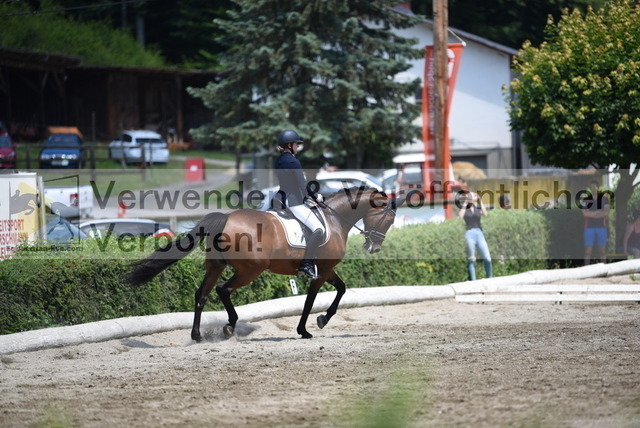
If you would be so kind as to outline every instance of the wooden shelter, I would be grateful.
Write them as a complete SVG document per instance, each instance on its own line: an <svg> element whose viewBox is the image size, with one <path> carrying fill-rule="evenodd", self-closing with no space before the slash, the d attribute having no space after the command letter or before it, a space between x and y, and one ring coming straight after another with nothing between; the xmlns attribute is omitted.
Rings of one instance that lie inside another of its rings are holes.
<svg viewBox="0 0 640 428"><path fill-rule="evenodd" d="M210 81L219 79L218 73L170 68L159 68L81 65L81 58L0 47L0 120L7 124L10 132L16 141L42 139L48 126L77 126L88 140L107 141L117 136L125 129L149 129L160 133L170 141L184 141L189 139L188 131L207 122L211 114L201 101L190 96L186 91L188 86L203 87Z"/></svg>

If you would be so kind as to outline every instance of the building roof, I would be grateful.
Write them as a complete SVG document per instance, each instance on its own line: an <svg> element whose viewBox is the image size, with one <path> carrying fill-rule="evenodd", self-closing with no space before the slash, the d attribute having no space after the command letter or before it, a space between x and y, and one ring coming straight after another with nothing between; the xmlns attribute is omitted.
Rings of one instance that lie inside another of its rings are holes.
<svg viewBox="0 0 640 428"><path fill-rule="evenodd" d="M45 70L59 72L71 70L106 72L120 71L151 75L177 75L185 77L196 77L219 78L221 73L216 71L193 70L181 69L173 67L153 67L131 66L105 65L85 65L81 57L22 49L0 46L0 65L23 69Z"/></svg>
<svg viewBox="0 0 640 428"><path fill-rule="evenodd" d="M210 77L217 77L220 73L215 71L195 70L190 70L171 67L154 67L132 66L102 65L79 65L72 68L75 70L101 72L111 72L116 71L138 73L161 75L174 75L195 77L199 76Z"/></svg>
<svg viewBox="0 0 640 428"><path fill-rule="evenodd" d="M12 48L10 47L0 46L0 65L8 66L25 69L49 70L61 72L66 69L80 64L82 59L78 57L51 53Z"/></svg>

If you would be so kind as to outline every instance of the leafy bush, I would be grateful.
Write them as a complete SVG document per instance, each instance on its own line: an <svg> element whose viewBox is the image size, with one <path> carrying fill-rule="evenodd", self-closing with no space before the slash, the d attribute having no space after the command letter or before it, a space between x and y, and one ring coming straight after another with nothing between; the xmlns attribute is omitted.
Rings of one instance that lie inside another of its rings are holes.
<svg viewBox="0 0 640 428"><path fill-rule="evenodd" d="M118 317L194 310L194 294L204 275L203 256L196 251L160 274L144 286L131 287L123 282L130 261L143 257L162 243L152 239L139 244L113 241L84 241L81 252L63 251L55 253L21 250L11 259L0 262L0 334L59 325L68 325ZM381 253L370 255L362 249L363 236L354 236L349 239L346 258L335 269L349 288L391 285L442 284L467 280L464 247L464 224L461 219L443 223L411 226L389 232ZM498 276L546 267L548 235L545 217L539 213L519 211L494 211L482 222L494 262L494 273ZM236 306L291 295L287 277L264 273L251 284L236 291L232 297ZM205 309L222 310L219 300L213 296ZM309 283L304 279L298 279L300 293L306 293ZM232 271L227 268L221 280L228 279ZM123 257L123 248L128 251Z"/></svg>

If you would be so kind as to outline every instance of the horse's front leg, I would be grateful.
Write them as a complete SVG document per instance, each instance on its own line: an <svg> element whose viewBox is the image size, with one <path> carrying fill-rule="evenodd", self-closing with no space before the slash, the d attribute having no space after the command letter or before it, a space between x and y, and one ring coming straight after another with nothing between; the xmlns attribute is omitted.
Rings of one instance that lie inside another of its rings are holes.
<svg viewBox="0 0 640 428"><path fill-rule="evenodd" d="M301 335L305 339L309 339L313 337L306 329L306 324L309 315L313 307L314 302L317 295L318 291L325 281L323 278L310 281L310 285L305 302L303 310L297 329L297 333Z"/></svg>
<svg viewBox="0 0 640 428"><path fill-rule="evenodd" d="M238 316L230 297L233 288L229 287L228 282L216 286L216 291L219 297L223 304L228 315L228 323L223 327L223 331L224 337L228 339L233 335L238 318Z"/></svg>
<svg viewBox="0 0 640 428"><path fill-rule="evenodd" d="M319 315L317 318L317 325L321 330L327 324L332 317L337 311L338 306L343 295L345 294L346 288L345 284L339 276L333 271L327 282L334 286L336 288L337 294L332 303L328 309L326 315Z"/></svg>

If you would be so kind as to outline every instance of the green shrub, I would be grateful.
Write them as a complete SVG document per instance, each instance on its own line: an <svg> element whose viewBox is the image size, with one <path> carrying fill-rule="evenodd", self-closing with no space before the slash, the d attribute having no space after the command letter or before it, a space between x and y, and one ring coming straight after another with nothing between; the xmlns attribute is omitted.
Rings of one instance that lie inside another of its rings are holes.
<svg viewBox="0 0 640 428"><path fill-rule="evenodd" d="M194 310L194 294L204 275L203 256L196 251L160 274L144 286L132 287L123 282L130 262L143 257L159 245L158 241L148 240L140 244L106 241L84 241L80 252L66 251L53 253L21 250L11 259L0 262L0 334L53 326L68 325L118 317ZM443 284L467 280L464 246L464 224L461 219L437 224L416 225L390 231L380 253L371 256L362 249L363 236L354 236L349 239L346 257L335 270L349 287L366 287L390 285ZM521 211L492 211L482 222L494 262L495 276L507 275L546 267L549 234L546 219L541 213ZM269 273L264 273L251 284L236 291L232 297L234 304L241 305L290 295L289 278ZM214 292L206 310L223 310ZM309 285L307 279L297 279L300 292L305 294ZM227 268L221 280L227 280L232 272Z"/></svg>

